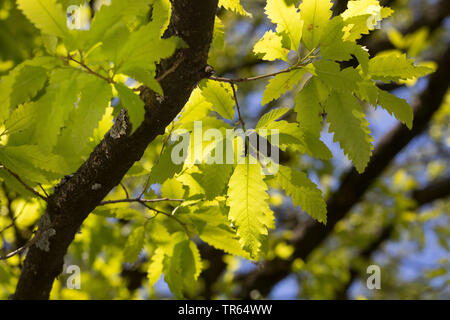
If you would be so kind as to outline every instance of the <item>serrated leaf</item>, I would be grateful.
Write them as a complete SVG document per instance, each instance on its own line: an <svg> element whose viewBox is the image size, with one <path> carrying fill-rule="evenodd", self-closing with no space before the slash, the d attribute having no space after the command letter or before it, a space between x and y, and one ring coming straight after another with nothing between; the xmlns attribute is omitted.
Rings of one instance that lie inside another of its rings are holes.
<svg viewBox="0 0 450 320"><path fill-rule="evenodd" d="M304 22L303 26L303 30L302 41L306 47L311 50L317 47L321 39L323 34L325 34L324 30L328 22L331 17L332 11L331 13L332 2L329 0L305 0L299 5L301 18Z"/></svg>
<svg viewBox="0 0 450 320"><path fill-rule="evenodd" d="M184 163L175 164L172 160L172 154L173 150L176 145L176 143L170 144L166 146L157 164L152 167L150 175L150 181L149 179L150 184L158 183L160 184L164 183L167 179L172 178L175 174L180 172L183 167Z"/></svg>
<svg viewBox="0 0 450 320"><path fill-rule="evenodd" d="M60 4L58 4L56 0L17 0L17 4L19 8L30 21L44 33L54 35L63 38L68 37L67 18Z"/></svg>
<svg viewBox="0 0 450 320"><path fill-rule="evenodd" d="M357 82L361 81L361 77L356 70L351 67L341 70L339 64L335 62L322 59L313 63L314 71L320 79L322 81L327 85L332 88L343 91L348 92L354 91L358 89Z"/></svg>
<svg viewBox="0 0 450 320"><path fill-rule="evenodd" d="M290 42L290 49L291 49L297 52L299 47L301 38L302 38L303 22L301 19L300 14L295 6L291 4L287 4L285 1L273 0L267 0L267 4L265 8L265 13L270 19L273 23L277 24L277 33L281 34L282 33L286 34Z"/></svg>
<svg viewBox="0 0 450 320"><path fill-rule="evenodd" d="M208 80L205 86L201 88L202 94L206 101L212 105L212 110L215 111L224 118L231 120L233 120L235 112L235 102L233 96L231 85L227 83L225 84L216 81Z"/></svg>
<svg viewBox="0 0 450 320"><path fill-rule="evenodd" d="M327 211L326 205L321 192L313 182L308 177L305 173L293 170L286 166L280 166L277 175L277 181L287 194L292 197L293 205L299 206L313 218L325 224L328 220L326 215Z"/></svg>
<svg viewBox="0 0 450 320"><path fill-rule="evenodd" d="M413 110L405 100L398 97L390 93L383 90L379 90L378 95L378 102L380 106L391 114L395 116L398 120L404 123L410 129L412 129L413 119Z"/></svg>
<svg viewBox="0 0 450 320"><path fill-rule="evenodd" d="M260 119L257 124L256 129L263 128L267 126L272 122L278 119L288 112L291 109L287 107L282 107L284 108L279 108L271 110L271 111L264 114Z"/></svg>
<svg viewBox="0 0 450 320"><path fill-rule="evenodd" d="M302 129L297 123L293 123L282 120L269 123L260 129L264 128L268 130L267 135L273 138L274 136L278 135L278 143L277 147L284 151L289 148L295 151L310 155L312 157L325 160L329 160L332 155L328 148L318 137L313 135L309 132ZM267 137L260 131L257 133L264 137ZM272 130L278 130L278 134L276 131L272 132Z"/></svg>
<svg viewBox="0 0 450 320"><path fill-rule="evenodd" d="M297 113L297 120L302 128L315 136L319 137L322 128L322 124L323 116L322 118L323 108L319 102L319 95L316 90L318 85L315 83L321 81L314 77L313 77L296 96L294 100L295 102L295 110Z"/></svg>
<svg viewBox="0 0 450 320"><path fill-rule="evenodd" d="M250 258L247 252L242 249L240 244L236 236L235 232L233 232L231 228L225 225L215 226L210 226L206 225L203 229L199 236L201 240L216 248L224 251L229 254L240 256L246 258Z"/></svg>
<svg viewBox="0 0 450 320"><path fill-rule="evenodd" d="M75 109L79 94L79 87L78 78L82 72L75 69L56 69L50 76L50 83L46 90L46 94L36 102L38 111L36 120L39 125L36 126L35 132L33 138L33 142L39 145L44 152L50 152L56 144L61 129L68 118L70 113Z"/></svg>
<svg viewBox="0 0 450 320"><path fill-rule="evenodd" d="M369 55L367 50L354 42L344 40L344 34L343 30L344 24L343 19L339 16L333 18L328 24L325 29L321 41L321 55L326 58L338 61L346 61L351 59L353 54L357 58L365 74L368 70Z"/></svg>
<svg viewBox="0 0 450 320"><path fill-rule="evenodd" d="M240 1L238 0L219 0L218 6L220 7L221 6L228 10L235 12L243 16L250 16L251 18L251 14L247 13L240 3Z"/></svg>
<svg viewBox="0 0 450 320"><path fill-rule="evenodd" d="M256 54L262 54L262 60L272 61L280 59L281 60L288 61L288 50L282 47L282 37L273 32L274 31L268 30L264 35L254 46L253 51Z"/></svg>
<svg viewBox="0 0 450 320"><path fill-rule="evenodd" d="M161 188L161 192L164 197L175 199L183 199L185 191L183 187L183 184L175 179L176 178L172 178L167 180L163 183L163 184Z"/></svg>
<svg viewBox="0 0 450 320"><path fill-rule="evenodd" d="M434 71L426 66L415 66L413 60L407 59L406 54L402 54L398 52L391 52L391 53L379 55L369 60L369 73L372 79L380 80L387 83L391 81L396 81L412 79L425 76Z"/></svg>
<svg viewBox="0 0 450 320"><path fill-rule="evenodd" d="M75 110L73 110L68 120L59 140L56 148L60 153L70 157L81 155L88 145L89 141L102 118L109 103L112 97L112 88L107 82L97 77L86 74L81 79L82 83L80 99Z"/></svg>
<svg viewBox="0 0 450 320"><path fill-rule="evenodd" d="M117 83L115 86L119 97L123 106L127 108L130 119L132 126L133 131L137 129L144 119L145 113L144 103L137 94L136 94L128 87L121 83Z"/></svg>
<svg viewBox="0 0 450 320"><path fill-rule="evenodd" d="M117 55L118 71L127 74L129 70L134 70L137 68L143 68L151 71L155 70L154 65L162 59L170 57L174 53L176 48L183 45L183 43L181 39L174 37L163 39L160 36L159 28L152 24L148 24L143 26L136 31L132 32L127 41L121 47L121 49Z"/></svg>
<svg viewBox="0 0 450 320"><path fill-rule="evenodd" d="M150 8L150 4L153 0L136 0L132 1L112 0L109 5L102 5L100 10L96 12L88 34L85 40L87 48L102 40L103 36L106 34L107 30L111 29L116 23L129 22L136 16L139 15L143 16L147 14ZM159 29L154 31L159 33Z"/></svg>
<svg viewBox="0 0 450 320"><path fill-rule="evenodd" d="M254 258L258 256L264 238L268 233L267 213L271 211L268 205L267 185L265 184L261 170L260 164L249 164L248 158L245 164L238 164L230 179L228 193L227 205L230 207L229 218L237 228L237 234L242 247Z"/></svg>
<svg viewBox="0 0 450 320"><path fill-rule="evenodd" d="M197 120L205 118L210 112L213 105L205 99L200 88L195 88L192 93L188 101L183 108L181 115L175 125L175 130L184 125L192 123Z"/></svg>
<svg viewBox="0 0 450 320"><path fill-rule="evenodd" d="M166 257L165 279L172 293L178 298L182 298L184 289L185 288L194 284L200 273L202 268L201 263L200 255L196 246L192 241L186 240L176 243L175 245L171 257Z"/></svg>
<svg viewBox="0 0 450 320"><path fill-rule="evenodd" d="M370 134L367 121L360 105L355 97L350 93L341 92L337 91L333 91L325 104L325 109L327 113L327 120L330 124L329 131L334 133L334 141L339 143L344 152L351 160L359 173L363 172L370 159L373 147L372 143L373 139Z"/></svg>
<svg viewBox="0 0 450 320"><path fill-rule="evenodd" d="M0 162L6 166L9 169L21 177L34 182L47 183L65 174L69 171L65 161L62 157L55 155L42 153L39 147L35 145L22 145L20 146L7 146L0 149Z"/></svg>
<svg viewBox="0 0 450 320"><path fill-rule="evenodd" d="M152 21L149 23L155 24L160 30L160 35L162 36L169 24L172 11L172 9L171 4L169 0L152 0Z"/></svg>
<svg viewBox="0 0 450 320"><path fill-rule="evenodd" d="M207 201L213 199L217 196L224 195L229 180L232 173L233 166L228 164L208 164L204 165L199 165L199 172L195 172L191 174L192 176L204 190Z"/></svg>
<svg viewBox="0 0 450 320"><path fill-rule="evenodd" d="M281 73L277 75L272 79L269 82L264 91L262 102L262 106L272 101L278 99L282 95L288 91L294 86L300 82L307 71L304 69L298 69L285 73Z"/></svg>
<svg viewBox="0 0 450 320"><path fill-rule="evenodd" d="M43 68L39 67L25 65L19 72L16 77L12 90L11 97L11 106L14 107L27 101L31 98L35 96L39 90L43 87L47 79L47 70Z"/></svg>
<svg viewBox="0 0 450 320"><path fill-rule="evenodd" d="M149 284L151 287L155 285L158 280L163 272L165 253L164 249L162 247L158 247L152 256L151 261L147 270L147 276L149 280Z"/></svg>
<svg viewBox="0 0 450 320"><path fill-rule="evenodd" d="M344 18L346 24L345 31L345 40L354 41L360 38L364 34L369 34L370 31L375 29L382 19L390 16L394 11L386 7L381 7L378 0L361 0L357 1L349 1L347 4L347 10L340 15Z"/></svg>
<svg viewBox="0 0 450 320"><path fill-rule="evenodd" d="M142 226L135 228L128 237L124 249L124 261L127 262L132 263L136 261L138 259L139 255L143 248L145 236L145 230L143 226Z"/></svg>

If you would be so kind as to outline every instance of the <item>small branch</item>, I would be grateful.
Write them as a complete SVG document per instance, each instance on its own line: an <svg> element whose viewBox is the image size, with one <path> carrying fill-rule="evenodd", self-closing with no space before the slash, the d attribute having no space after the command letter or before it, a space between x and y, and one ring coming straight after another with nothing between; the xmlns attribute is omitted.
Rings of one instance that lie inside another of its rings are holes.
<svg viewBox="0 0 450 320"><path fill-rule="evenodd" d="M238 112L239 122L241 123L242 127L244 130L245 132L245 123L241 115L240 108L237 96L236 88L235 87L235 83L231 83L231 86L233 91L233 95L236 105L236 107Z"/></svg>
<svg viewBox="0 0 450 320"><path fill-rule="evenodd" d="M167 70L161 75L156 78L156 81L160 82L162 80L167 76L175 71L184 59L183 55L181 58L174 63L172 67Z"/></svg>
<svg viewBox="0 0 450 320"><path fill-rule="evenodd" d="M29 248L37 242L44 233L53 227L53 223L52 223L42 230L37 230L34 237L21 247L9 253L4 256L0 256L0 261L9 259L10 258L20 253Z"/></svg>
<svg viewBox="0 0 450 320"><path fill-rule="evenodd" d="M189 232L187 226L183 222L173 215L163 211L151 207L145 203L141 201L139 203L148 209L154 211L158 214L162 214L169 218L173 219L183 227L187 235Z"/></svg>
<svg viewBox="0 0 450 320"><path fill-rule="evenodd" d="M31 192L38 197L47 202L49 200L44 196L42 195L31 187L26 184L20 177L20 176L13 172L9 169L3 165L0 166L4 169L11 175L21 184L29 191Z"/></svg>
<svg viewBox="0 0 450 320"><path fill-rule="evenodd" d="M246 78L237 78L233 79L229 78L221 77L210 76L209 79L212 80L221 82L225 82L233 84L234 83L245 82L254 81L271 77L275 76L279 74L291 72L291 71L303 68L305 66L303 65L299 65L297 66L296 66L285 69L275 72L258 76Z"/></svg>
<svg viewBox="0 0 450 320"><path fill-rule="evenodd" d="M45 195L46 199L47 198L50 196L48 194L40 183L38 185Z"/></svg>
<svg viewBox="0 0 450 320"><path fill-rule="evenodd" d="M124 184L121 182L119 185L121 186L125 193L126 197L126 199L129 199L130 198L129 195L128 191Z"/></svg>
<svg viewBox="0 0 450 320"><path fill-rule="evenodd" d="M166 202L173 201L178 202L182 202L186 200L182 199L178 199L164 198L152 199L132 198L133 199L128 198L127 199L111 200L101 202L99 205L100 206L119 203L130 203L134 202L141 203L149 203Z"/></svg>
<svg viewBox="0 0 450 320"><path fill-rule="evenodd" d="M94 75L102 79L111 84L115 83L114 82L113 80L106 77L91 69L91 68L81 61L79 61L75 59L71 56L69 54L68 59L78 64L83 68L89 73Z"/></svg>

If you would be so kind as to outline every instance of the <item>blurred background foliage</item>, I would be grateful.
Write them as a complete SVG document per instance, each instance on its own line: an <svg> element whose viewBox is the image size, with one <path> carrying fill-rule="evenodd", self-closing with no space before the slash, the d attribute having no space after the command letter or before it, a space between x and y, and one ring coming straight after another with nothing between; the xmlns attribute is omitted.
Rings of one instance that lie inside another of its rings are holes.
<svg viewBox="0 0 450 320"><path fill-rule="evenodd" d="M270 234L269 250L264 261L290 261L288 275L279 281L272 281L268 295L252 289L249 293L251 298L300 299L450 299L450 202L448 197L450 170L450 96L449 92L424 132L396 154L395 158L347 215L335 224L330 234L304 259L291 259L295 249L290 241L297 229L309 218L282 193L272 192L270 202L277 216L277 229ZM65 265L77 265L81 268L82 290L69 290L65 285L69 274L63 272L55 283L51 299L110 299L171 298L170 292L162 279L153 287L149 287L146 271L148 264L146 252L133 264L123 263L123 247L133 227L133 220L108 218L100 214L89 216L70 248ZM446 0L392 0L380 2L393 8L396 13L377 30L361 40L372 53L398 49L420 62L432 64L447 51L450 39L450 2ZM264 14L265 0L242 0L242 4L252 18L239 16L223 9L219 9L214 42L209 61L217 74L237 78L273 72L283 68L282 64L264 62L252 53L253 44L272 26ZM235 298L250 275L265 267L265 262L257 265L226 255L211 254L211 248L202 248L204 272L189 294L191 298ZM0 192L0 256L23 245L31 236L44 209L42 203L23 192L7 188L3 176ZM45 47L38 32L17 9L13 0L0 0L0 76L27 58L43 54ZM322 137L334 154L331 161L318 160L292 153L283 154L281 161L306 172L328 197L339 190L343 176L351 169L351 164L335 144L324 126ZM261 100L266 81L254 81L240 84L239 96L247 125L254 126L261 115L273 107L294 106L293 97L288 94L262 107ZM163 141L159 138L151 144L142 160L133 167L123 182L127 189L139 194L148 171L157 158ZM14 291L24 256L18 255L6 261L0 261L0 298L5 299ZM398 122L384 111L367 106L371 131L375 138L375 149ZM390 88L394 94L413 103L419 94L427 89L427 78ZM381 267L381 290L369 290L366 286L366 267L374 263ZM142 217L141 207L123 204L117 207L127 217ZM86 7L86 22L100 4L94 2ZM335 1L334 12L343 12L347 1ZM123 197L123 189L117 187L110 196ZM79 4L85 1L59 0L64 5ZM154 186L151 192L160 193L160 186ZM146 250L154 250L151 243ZM219 272L207 272L220 268ZM448 79L442 84L448 86Z"/></svg>

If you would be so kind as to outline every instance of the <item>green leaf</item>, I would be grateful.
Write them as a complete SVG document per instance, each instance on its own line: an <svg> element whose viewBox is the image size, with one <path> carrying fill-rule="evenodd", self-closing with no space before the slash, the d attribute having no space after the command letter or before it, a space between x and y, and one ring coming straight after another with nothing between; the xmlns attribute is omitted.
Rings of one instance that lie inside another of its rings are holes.
<svg viewBox="0 0 450 320"><path fill-rule="evenodd" d="M174 246L172 254L168 260L166 257L165 279L170 289L175 295L178 298L183 298L183 289L194 285L201 271L202 267L200 255L196 246L192 241L186 240L179 242Z"/></svg>
<svg viewBox="0 0 450 320"><path fill-rule="evenodd" d="M295 102L295 110L297 113L297 120L300 124L300 127L309 132L315 136L319 137L322 128L322 124L323 116L322 118L323 108L319 102L319 95L317 91L318 88L323 88L318 83L321 81L314 77L313 77L296 96L294 100Z"/></svg>
<svg viewBox="0 0 450 320"><path fill-rule="evenodd" d="M161 192L164 197L175 199L183 199L185 191L183 187L183 184L175 179L176 178L172 178L167 180L163 183L163 184L161 188Z"/></svg>
<svg viewBox="0 0 450 320"><path fill-rule="evenodd" d="M349 1L347 5L347 10L341 14L346 24L345 31L345 40L354 41L360 38L363 34L367 34L377 26L382 19L390 16L394 11L386 7L381 7L378 0L361 0L359 1Z"/></svg>
<svg viewBox="0 0 450 320"><path fill-rule="evenodd" d="M351 93L347 92L333 91L326 102L325 107L327 114L327 120L330 124L329 131L334 133L334 141L338 142L345 153L353 163L359 173L362 173L370 159L373 147L372 143L373 139L370 135L370 131L368 127L368 123L363 116L365 116L358 101Z"/></svg>
<svg viewBox="0 0 450 320"><path fill-rule="evenodd" d="M123 106L127 108L130 119L132 126L133 131L137 129L144 119L145 113L144 103L137 94L136 94L128 87L121 83L117 83L115 86L117 92Z"/></svg>
<svg viewBox="0 0 450 320"><path fill-rule="evenodd" d="M46 90L46 94L36 102L38 112L36 121L40 124L36 127L33 142L39 145L44 152L50 152L56 144L61 129L71 113L75 108L79 93L79 87L78 78L81 73L79 70L70 68L66 69L56 69L50 76L50 83Z"/></svg>
<svg viewBox="0 0 450 320"><path fill-rule="evenodd" d="M286 34L290 42L290 48L297 52L299 47L301 38L302 38L303 22L297 9L294 5L288 5L285 1L275 0L267 0L267 4L265 8L266 15L268 16L273 23L277 24L277 33L282 34L280 33Z"/></svg>
<svg viewBox="0 0 450 320"><path fill-rule="evenodd" d="M207 102L209 102L212 106L212 110L215 111L224 118L231 120L233 120L235 112L235 102L233 96L231 85L227 83L222 84L222 83L216 81L208 80L205 86L201 87L203 96Z"/></svg>
<svg viewBox="0 0 450 320"><path fill-rule="evenodd" d="M402 54L398 52L389 52L391 53L381 54L369 60L369 73L372 79L379 80L388 83L391 81L396 81L412 79L425 76L431 73L433 70L424 66L415 66L413 60L407 59L406 54Z"/></svg>
<svg viewBox="0 0 450 320"><path fill-rule="evenodd" d="M264 135L260 130L258 134L264 137L269 136L273 139L275 135L278 135L278 148L284 151L289 148L295 151L310 155L312 157L325 160L329 160L332 156L331 153L327 147L318 137L313 135L308 131L303 130L297 123L291 123L283 120L271 122L260 128L268 129L267 135ZM278 130L278 134L277 133L270 131L274 129Z"/></svg>
<svg viewBox="0 0 450 320"><path fill-rule="evenodd" d="M412 128L413 120L413 110L405 100L398 97L390 93L383 90L379 90L378 101L379 105L382 107L392 115L394 115L397 119L405 124L410 129Z"/></svg>
<svg viewBox="0 0 450 320"><path fill-rule="evenodd" d="M284 108L279 108L271 110L271 111L264 114L260 119L257 124L256 129L263 128L267 126L272 122L278 119L288 112L291 109L287 107L282 107Z"/></svg>
<svg viewBox="0 0 450 320"><path fill-rule="evenodd" d="M112 28L117 23L123 23L121 22L129 23L136 15L144 16L149 12L151 0L136 0L132 1L112 0L110 5L102 5L100 10L95 15L88 34L85 40L86 42L86 46L89 47L101 41L108 30ZM159 29L154 31L159 33Z"/></svg>
<svg viewBox="0 0 450 320"><path fill-rule="evenodd" d="M58 4L56 0L17 0L17 4L19 8L32 23L44 33L54 35L63 38L68 37L67 18L60 4Z"/></svg>
<svg viewBox="0 0 450 320"><path fill-rule="evenodd" d="M29 66L25 65L18 73L14 83L11 95L11 106L14 107L27 101L31 98L35 96L39 90L43 88L44 85L47 80L47 70L41 67Z"/></svg>
<svg viewBox="0 0 450 320"><path fill-rule="evenodd" d="M34 145L22 145L20 146L8 146L0 148L0 162L6 166L9 169L20 176L34 182L44 183L48 183L60 177L69 171L64 158L56 155L42 153L38 146Z"/></svg>
<svg viewBox="0 0 450 320"><path fill-rule="evenodd" d="M281 187L285 190L286 194L292 197L293 204L296 206L298 205L313 218L326 225L327 219L326 213L327 213L326 205L321 192L313 182L309 179L305 173L293 170L286 166L280 166L277 175L277 180Z"/></svg>
<svg viewBox="0 0 450 320"><path fill-rule="evenodd" d="M213 199L216 197L224 194L229 181L230 177L232 173L233 166L226 164L208 164L204 165L199 165L199 172L195 172L191 174L192 176L204 190L207 201Z"/></svg>
<svg viewBox="0 0 450 320"><path fill-rule="evenodd" d="M152 257L147 272L147 276L149 280L149 284L151 287L155 285L158 280L163 272L165 253L164 249L161 247L157 247Z"/></svg>
<svg viewBox="0 0 450 320"><path fill-rule="evenodd" d="M5 131L9 136L8 141L8 145L12 145L12 139L14 142L14 138L23 131L28 130L35 125L36 114L33 109L33 102L27 103L21 105L13 111L9 117L5 122Z"/></svg>
<svg viewBox="0 0 450 320"><path fill-rule="evenodd" d="M235 12L243 16L247 16L251 17L251 14L247 13L240 3L240 1L238 0L219 0L219 5L218 3L219 8L221 6L228 10Z"/></svg>
<svg viewBox="0 0 450 320"><path fill-rule="evenodd" d="M145 230L143 226L142 226L135 228L128 237L125 245L124 252L124 261L127 262L132 263L136 261L138 259L139 255L143 248L144 244L145 234Z"/></svg>
<svg viewBox="0 0 450 320"><path fill-rule="evenodd" d="M260 252L263 239L268 233L268 220L273 220L273 216L268 204L267 186L264 181L260 164L250 164L249 157L246 164L238 164L229 182L227 205L230 207L229 218L237 228L237 234L242 247L255 259Z"/></svg>
<svg viewBox="0 0 450 320"><path fill-rule="evenodd" d="M174 37L166 39L161 39L159 28L152 24L148 24L143 26L136 31L132 32L128 40L122 45L117 57L118 71L128 75L129 70L134 70L137 68L143 68L152 72L155 70L155 63L158 63L162 59L170 57L174 53L176 48L182 46L183 43L181 39Z"/></svg>
<svg viewBox="0 0 450 320"><path fill-rule="evenodd" d="M162 96L164 95L161 85L159 83L155 78L156 72L154 68L146 67L148 68L135 67L131 67L126 70L126 74L132 78L142 83L146 86L151 89L155 92Z"/></svg>
<svg viewBox="0 0 450 320"><path fill-rule="evenodd" d="M152 9L152 19L151 24L155 24L160 30L161 37L166 30L169 24L172 11L170 0L153 0L151 1Z"/></svg>
<svg viewBox="0 0 450 320"><path fill-rule="evenodd" d="M44 85L45 80L43 80L42 69L49 70L53 69L60 64L59 59L52 57L47 57L37 57L26 61L20 64L10 71L9 74L0 78L0 122L4 121L8 116L11 108L16 107L17 104L25 102L28 99L36 92L40 89L39 87ZM31 74L29 67L41 68L39 69L35 69L39 74ZM32 80L28 82L27 76L31 76ZM20 76L19 80L15 79Z"/></svg>
<svg viewBox="0 0 450 320"><path fill-rule="evenodd" d="M154 184L157 183L162 184L168 179L172 178L176 174L180 172L183 167L184 163L175 164L172 160L171 156L176 143L170 144L166 146L158 162L152 167L150 175L150 184Z"/></svg>
<svg viewBox="0 0 450 320"><path fill-rule="evenodd" d="M344 34L343 30L344 24L342 18L338 16L333 18L325 28L321 41L321 55L326 58L338 61L346 61L351 59L353 54L357 58L364 72L367 73L368 69L369 55L367 50L354 42L343 40Z"/></svg>
<svg viewBox="0 0 450 320"><path fill-rule="evenodd" d="M89 139L93 136L94 130L103 117L112 97L112 88L107 82L95 76L87 74L83 74L80 78L80 83L82 83L80 99L77 104L77 107L71 113L59 140L56 149L62 154L66 156L70 159L82 154L86 149L89 144Z"/></svg>
<svg viewBox="0 0 450 320"><path fill-rule="evenodd" d="M292 89L292 87L299 83L307 71L304 69L299 69L288 72L277 74L274 78L270 80L264 91L262 102L262 106L270 102L279 98L283 94Z"/></svg>
<svg viewBox="0 0 450 320"><path fill-rule="evenodd" d="M253 50L255 54L262 54L262 60L273 61L279 59L288 62L288 50L282 47L282 37L273 32L274 31L269 30L265 34L254 46Z"/></svg>
<svg viewBox="0 0 450 320"><path fill-rule="evenodd" d="M229 227L227 225L213 226L206 224L199 236L205 242L217 249L223 250L225 252L229 254L240 256L246 258L250 258L247 252L243 251L234 231Z"/></svg>
<svg viewBox="0 0 450 320"><path fill-rule="evenodd" d="M323 83L337 90L341 90L346 92L350 92L354 91L358 89L357 82L361 80L361 77L356 70L351 67L341 70L339 64L335 62L329 61L323 59L313 63L314 70L317 75Z"/></svg>
<svg viewBox="0 0 450 320"><path fill-rule="evenodd" d="M304 0L299 7L300 11L301 18L304 22L303 27L303 33L302 40L304 44L308 49L312 50L318 46L323 34L325 34L324 30L328 22L331 17L332 12L330 10L333 4L330 0Z"/></svg>
<svg viewBox="0 0 450 320"><path fill-rule="evenodd" d="M202 94L201 88L197 88L193 90L188 101L183 108L181 115L175 125L175 129L178 129L179 127L183 127L183 125L190 124L197 120L205 118L210 112L212 108L212 104L206 100L206 99Z"/></svg>

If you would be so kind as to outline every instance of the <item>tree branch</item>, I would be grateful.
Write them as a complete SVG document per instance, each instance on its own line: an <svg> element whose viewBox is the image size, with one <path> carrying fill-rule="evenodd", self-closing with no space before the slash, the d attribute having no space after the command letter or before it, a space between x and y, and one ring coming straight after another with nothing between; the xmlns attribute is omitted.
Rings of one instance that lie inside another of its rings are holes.
<svg viewBox="0 0 450 320"><path fill-rule="evenodd" d="M89 214L114 187L118 185L133 163L141 158L146 148L158 135L163 134L167 125L175 118L187 101L192 91L201 79L209 75L205 72L218 0L172 0L172 12L171 21L165 36L178 35L188 44L188 48L179 49L171 58L162 61L158 67L158 75L165 75L160 83L164 91L164 97L158 96L149 89L145 88L141 92L141 98L145 103L146 113L144 122L131 134L131 126L126 111L122 110L111 129L91 154L88 160L80 167L76 173L58 187L48 199L47 212L57 234L49 239L50 245L48 252L40 250L35 246L30 246L13 299L48 299L55 277L62 271L64 256L81 225ZM173 70L172 68L180 59L184 60ZM167 69L174 72L166 73Z"/></svg>

